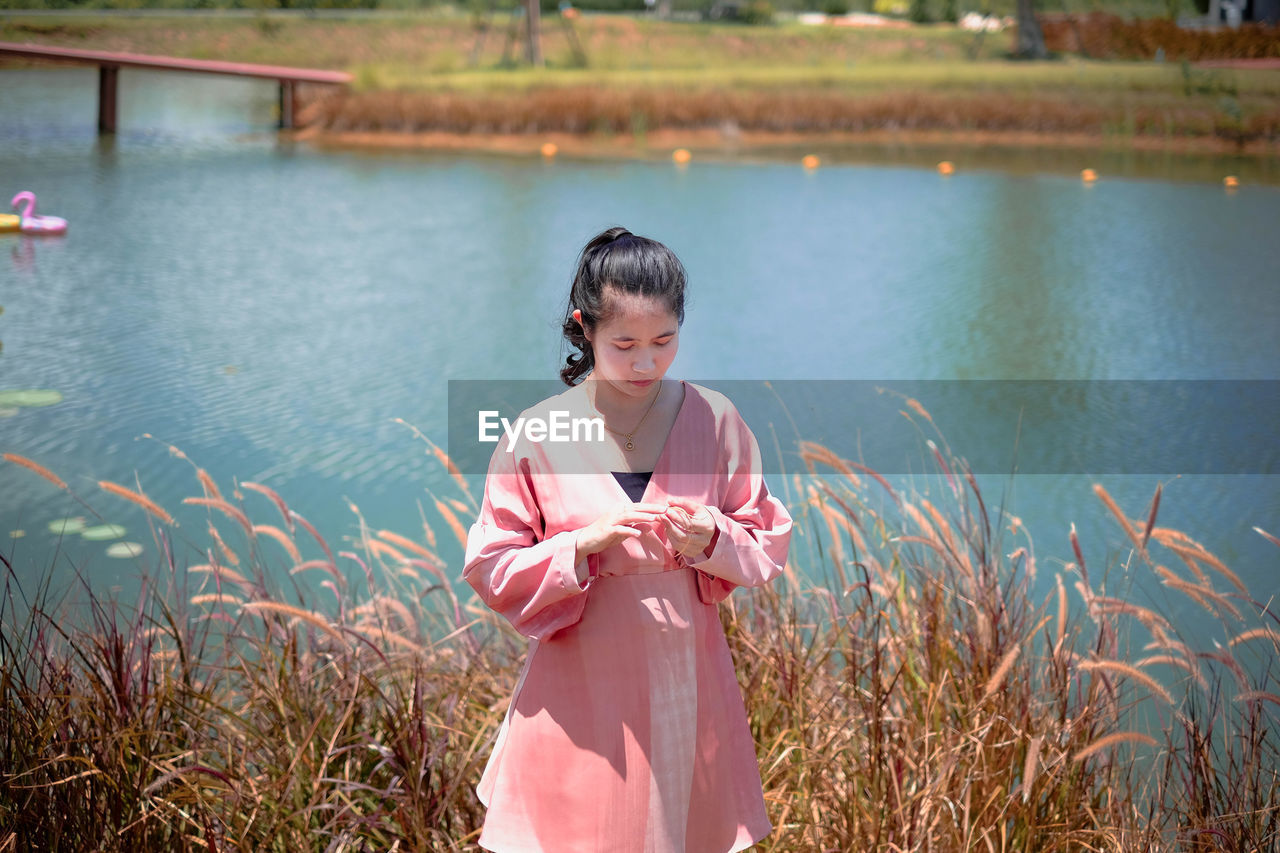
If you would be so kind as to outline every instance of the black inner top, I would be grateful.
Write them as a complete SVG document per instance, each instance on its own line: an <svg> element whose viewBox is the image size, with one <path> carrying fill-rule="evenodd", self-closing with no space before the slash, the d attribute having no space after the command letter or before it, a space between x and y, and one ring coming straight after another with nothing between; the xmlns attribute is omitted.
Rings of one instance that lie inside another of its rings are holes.
<svg viewBox="0 0 1280 853"><path fill-rule="evenodd" d="M616 472L610 472L633 502L640 502L653 472Z"/></svg>

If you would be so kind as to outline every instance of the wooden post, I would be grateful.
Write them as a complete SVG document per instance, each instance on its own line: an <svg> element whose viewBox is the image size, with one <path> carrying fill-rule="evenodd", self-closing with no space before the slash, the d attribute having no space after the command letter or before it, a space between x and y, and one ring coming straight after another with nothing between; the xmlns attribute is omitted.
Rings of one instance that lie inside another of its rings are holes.
<svg viewBox="0 0 1280 853"><path fill-rule="evenodd" d="M295 111L296 81L281 79L279 83L279 121L278 125L280 129L290 129L294 128Z"/></svg>
<svg viewBox="0 0 1280 853"><path fill-rule="evenodd" d="M115 134L117 126L117 114L118 66L104 64L99 66L98 121L98 134Z"/></svg>
<svg viewBox="0 0 1280 853"><path fill-rule="evenodd" d="M540 39L540 0L526 0L527 56L529 63L535 67L544 67Z"/></svg>

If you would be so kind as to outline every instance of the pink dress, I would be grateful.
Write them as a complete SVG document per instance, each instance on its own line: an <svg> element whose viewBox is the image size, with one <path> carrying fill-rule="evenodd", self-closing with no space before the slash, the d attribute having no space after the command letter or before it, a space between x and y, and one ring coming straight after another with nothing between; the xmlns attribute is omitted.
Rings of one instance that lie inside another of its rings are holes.
<svg viewBox="0 0 1280 853"><path fill-rule="evenodd" d="M684 381L684 398L642 500L661 504L669 495L694 499L708 506L719 528L712 552L693 561L675 556L660 525L587 559L591 570L584 589L575 579L575 532L630 499L604 465L593 469L591 449L581 444L518 441L510 453L505 437L492 457L480 516L469 532L463 575L486 603L529 639L528 656L476 793L488 809L479 845L489 850L576 853L723 853L745 849L770 833L755 748L716 605L738 586L761 586L783 572L793 523L785 508L765 487L757 441L731 402L720 393ZM528 410L525 415L558 410L589 417L565 392Z"/></svg>

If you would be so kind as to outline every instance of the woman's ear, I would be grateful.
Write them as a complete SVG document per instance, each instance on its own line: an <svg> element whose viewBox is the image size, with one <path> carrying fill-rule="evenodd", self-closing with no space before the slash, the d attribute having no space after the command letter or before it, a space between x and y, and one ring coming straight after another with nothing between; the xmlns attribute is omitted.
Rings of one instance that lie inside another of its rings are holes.
<svg viewBox="0 0 1280 853"><path fill-rule="evenodd" d="M573 318L579 325L582 330L583 336L588 340L590 340L590 335L583 324L581 310L579 309L574 309L571 314Z"/></svg>

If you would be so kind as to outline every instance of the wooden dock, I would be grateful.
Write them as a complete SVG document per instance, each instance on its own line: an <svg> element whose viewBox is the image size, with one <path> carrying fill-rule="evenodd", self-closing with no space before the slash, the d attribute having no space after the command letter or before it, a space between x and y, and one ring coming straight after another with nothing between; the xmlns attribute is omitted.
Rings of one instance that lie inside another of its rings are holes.
<svg viewBox="0 0 1280 853"><path fill-rule="evenodd" d="M279 127L286 129L294 127L296 84L349 85L353 76L345 72L140 54L118 53L40 45L0 42L0 54L40 60L96 65L99 70L98 126L99 133L115 133L117 121L118 70L123 67L155 70L206 73L277 80L279 85Z"/></svg>

